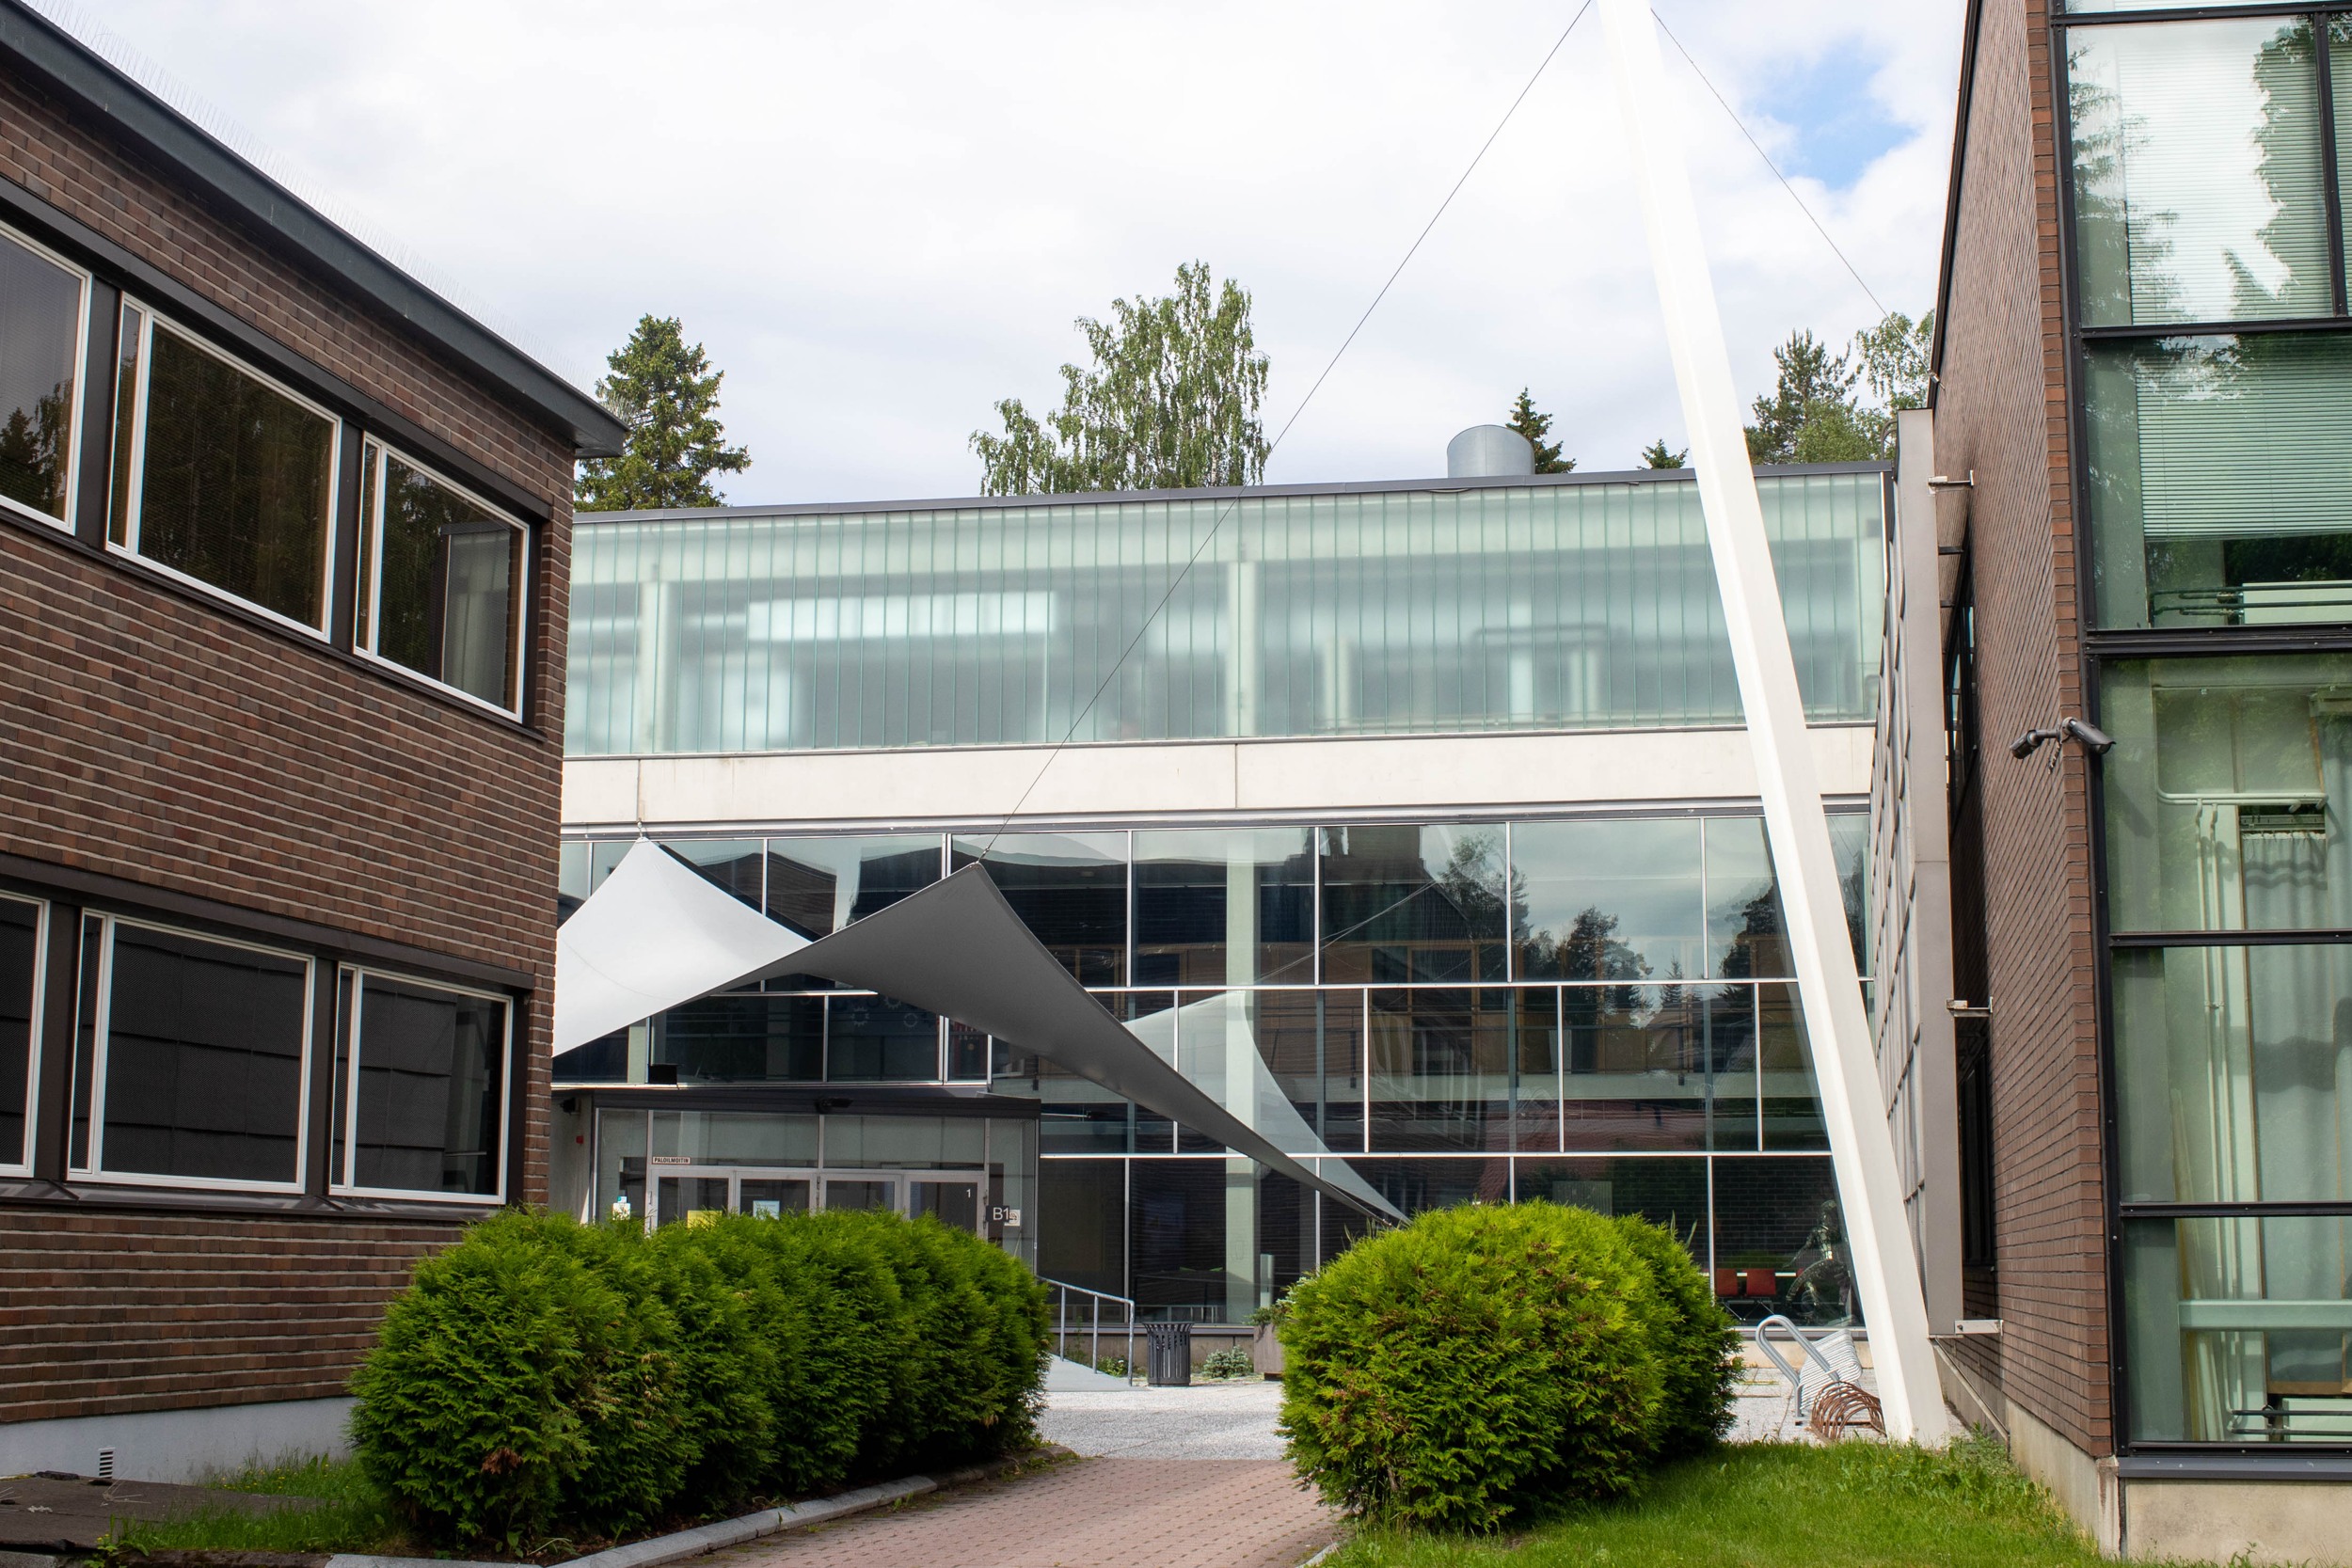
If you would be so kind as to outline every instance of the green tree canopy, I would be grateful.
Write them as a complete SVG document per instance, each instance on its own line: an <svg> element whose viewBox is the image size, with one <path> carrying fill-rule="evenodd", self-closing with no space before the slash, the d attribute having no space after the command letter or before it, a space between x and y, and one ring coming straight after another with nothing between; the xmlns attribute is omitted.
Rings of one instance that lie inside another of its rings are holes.
<svg viewBox="0 0 2352 1568"><path fill-rule="evenodd" d="M608 357L609 375L598 382L596 394L628 428L620 455L583 462L576 486L576 505L582 511L716 506L723 499L709 483L712 473L743 471L751 462L746 449L726 447L723 429L716 415L723 372L710 369L702 344L686 344L678 318L642 317L628 343Z"/></svg>
<svg viewBox="0 0 2352 1568"><path fill-rule="evenodd" d="M1688 449L1675 450L1669 448L1663 436L1655 440L1639 454L1642 465L1650 469L1666 469L1680 468L1687 466Z"/></svg>
<svg viewBox="0 0 2352 1568"><path fill-rule="evenodd" d="M1268 371L1267 357L1256 350L1249 319L1250 295L1230 277L1217 287L1206 263L1197 261L1177 268L1174 292L1166 297L1113 300L1111 322L1077 319L1094 363L1089 368L1064 364L1064 405L1040 420L1015 397L995 404L1003 433L974 432L969 444L983 461L983 493L1005 495L1251 484L1262 482L1268 449L1260 414Z"/></svg>
<svg viewBox="0 0 2352 1568"><path fill-rule="evenodd" d="M1772 395L1756 399L1746 435L1753 463L1823 463L1886 460L1893 455L1896 410L1924 406L1933 325L1931 313L1915 323L1902 312L1890 312L1871 328L1856 333L1848 350L1836 354L1808 331L1796 331L1773 353L1778 373ZM1870 404L1858 394L1857 383L1878 401Z"/></svg>
<svg viewBox="0 0 2352 1568"><path fill-rule="evenodd" d="M1856 334L1853 346L1865 382L1888 412L1924 407L1928 388L1930 354L1933 341L1934 314L1931 309L1915 323L1902 311L1889 312L1876 326Z"/></svg>
<svg viewBox="0 0 2352 1568"><path fill-rule="evenodd" d="M1539 474L1560 473L1574 470L1577 459L1562 457L1563 444L1545 439L1552 423L1552 416L1539 412L1533 405L1530 389L1524 387L1513 404L1507 426L1528 441L1534 455L1534 472Z"/></svg>

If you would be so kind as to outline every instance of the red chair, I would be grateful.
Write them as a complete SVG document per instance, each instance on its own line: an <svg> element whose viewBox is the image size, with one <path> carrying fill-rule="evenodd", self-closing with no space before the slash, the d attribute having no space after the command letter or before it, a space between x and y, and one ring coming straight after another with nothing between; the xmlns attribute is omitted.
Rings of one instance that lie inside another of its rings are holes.
<svg viewBox="0 0 2352 1568"><path fill-rule="evenodd" d="M1750 1268L1744 1272L1744 1295L1756 1298L1772 1298L1777 1296L1777 1276L1775 1271L1770 1268Z"/></svg>
<svg viewBox="0 0 2352 1568"><path fill-rule="evenodd" d="M1733 1269L1720 1268L1714 1271L1714 1293L1720 1298L1736 1298L1741 1294L1739 1272Z"/></svg>

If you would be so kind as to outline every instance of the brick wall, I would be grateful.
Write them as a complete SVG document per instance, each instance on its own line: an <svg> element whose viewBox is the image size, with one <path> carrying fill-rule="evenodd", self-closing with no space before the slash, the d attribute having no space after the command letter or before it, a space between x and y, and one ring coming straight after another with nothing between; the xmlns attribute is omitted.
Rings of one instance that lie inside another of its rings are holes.
<svg viewBox="0 0 2352 1568"><path fill-rule="evenodd" d="M1957 245L1949 270L1945 354L1935 422L1937 464L1947 475L1975 470L1969 522L1979 643L1979 699L1984 739L1982 867L1992 1049L1998 1302L2005 1326L1997 1353L1979 1365L2000 1378L2009 1398L2092 1455L2111 1452L2090 827L2085 765L2078 748L2047 748L2023 762L2008 755L2007 742L2023 731L2083 711L2077 590L2049 33L2044 0L1984 0L1965 146Z"/></svg>
<svg viewBox="0 0 2352 1568"><path fill-rule="evenodd" d="M266 240L228 227L128 150L108 144L19 83L0 79L0 174L550 506L555 520L536 531L527 733L150 581L34 527L0 527L0 851L535 975L523 1028L521 1198L544 1197L570 483L569 444L390 321L347 302ZM454 1236L453 1223L258 1213L192 1216L163 1206L81 1211L26 1198L0 1202L0 1421L336 1394L416 1258Z"/></svg>

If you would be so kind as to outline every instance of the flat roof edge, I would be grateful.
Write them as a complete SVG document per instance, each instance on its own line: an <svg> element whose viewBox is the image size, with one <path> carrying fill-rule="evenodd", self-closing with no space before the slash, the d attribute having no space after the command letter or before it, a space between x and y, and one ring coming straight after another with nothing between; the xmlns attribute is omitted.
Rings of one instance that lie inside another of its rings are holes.
<svg viewBox="0 0 2352 1568"><path fill-rule="evenodd" d="M1485 489L1620 486L1695 482L1695 471L1687 467L1460 478L1435 477L1381 481L1135 491L1103 491L1036 495L914 499L833 503L738 504L711 507L574 513L575 526L607 524L789 516L834 515L1047 507L1080 507L1158 502L1396 493L1451 493ZM1759 466L1754 470L1760 479L1894 473L1891 462Z"/></svg>
<svg viewBox="0 0 2352 1568"><path fill-rule="evenodd" d="M485 375L565 435L580 456L612 455L626 437L626 427L596 400L431 289L175 108L54 21L18 0L0 0L0 55L51 87L80 111L185 175L199 198L210 198L256 230L274 235L322 269L336 284L369 301L466 366Z"/></svg>

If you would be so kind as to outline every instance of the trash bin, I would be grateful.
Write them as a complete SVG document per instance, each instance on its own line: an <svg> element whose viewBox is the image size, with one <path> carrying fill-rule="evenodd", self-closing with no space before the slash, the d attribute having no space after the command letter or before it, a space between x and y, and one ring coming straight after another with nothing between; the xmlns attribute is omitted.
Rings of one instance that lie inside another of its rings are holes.
<svg viewBox="0 0 2352 1568"><path fill-rule="evenodd" d="M1148 1382L1152 1386L1187 1386L1191 1380L1191 1324L1186 1322L1146 1324Z"/></svg>

